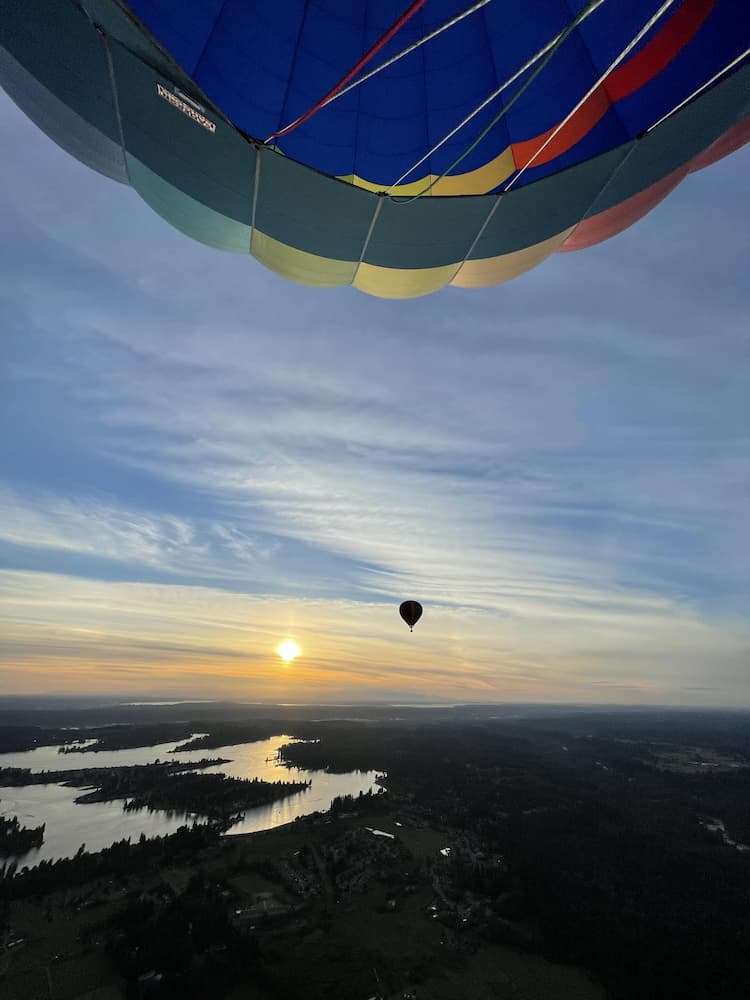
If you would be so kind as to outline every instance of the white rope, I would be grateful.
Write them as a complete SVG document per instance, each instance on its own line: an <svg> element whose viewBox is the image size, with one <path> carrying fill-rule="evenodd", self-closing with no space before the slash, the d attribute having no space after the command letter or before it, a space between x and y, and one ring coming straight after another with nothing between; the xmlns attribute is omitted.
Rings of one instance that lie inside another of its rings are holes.
<svg viewBox="0 0 750 1000"><path fill-rule="evenodd" d="M516 174L510 182L503 190L508 192L522 175L528 169L590 97L614 70L626 57L676 0L665 0L654 15L647 22L610 65L561 123L555 128L544 142L527 162Z"/></svg>
<svg viewBox="0 0 750 1000"><path fill-rule="evenodd" d="M647 134L652 131L698 96L706 89L750 55L750 48L749 48L718 72L711 78L668 112L646 130Z"/></svg>
<svg viewBox="0 0 750 1000"><path fill-rule="evenodd" d="M321 110L362 84L399 61L442 33L488 4L493 0L479 0L471 6L422 38L404 49L372 70L352 82L332 95L319 106ZM297 124L302 116L301 116L279 131L288 130Z"/></svg>
<svg viewBox="0 0 750 1000"><path fill-rule="evenodd" d="M331 103L397 62L431 40L488 4L492 0L480 0L461 13L448 21L419 40L401 51L363 76L354 81L331 97L323 106Z"/></svg>
<svg viewBox="0 0 750 1000"><path fill-rule="evenodd" d="M505 90L556 46L569 29L569 25L533 56L518 70L502 84L465 118L447 134L427 153L391 184L386 193L390 194L398 186L415 170L429 159L444 145ZM589 9L584 12L579 22L580 23L600 6L606 0L596 0Z"/></svg>

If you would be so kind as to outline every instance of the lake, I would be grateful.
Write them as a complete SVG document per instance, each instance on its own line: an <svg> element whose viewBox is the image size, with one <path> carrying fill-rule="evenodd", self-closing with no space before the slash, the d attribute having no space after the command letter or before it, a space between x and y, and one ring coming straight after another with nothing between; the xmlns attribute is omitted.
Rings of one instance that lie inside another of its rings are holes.
<svg viewBox="0 0 750 1000"><path fill-rule="evenodd" d="M245 811L245 818L231 828L230 834L251 833L274 828L316 811L327 811L335 797L377 791L378 771L356 771L340 774L286 767L275 758L280 747L295 740L291 736L281 735L257 742L169 754L183 740L150 747L77 754L59 754L57 745L24 752L0 754L0 767L29 768L36 772L47 770L75 770L93 767L110 767L152 763L157 760L188 762L210 757L230 758L229 763L205 769L201 773L220 773L239 778L258 778L268 781L311 781L309 788L276 802ZM75 798L83 793L83 789L50 784L17 788L0 786L0 816L17 816L23 826L34 827L46 824L43 846L16 858L19 866L31 866L42 860L73 856L83 843L88 851L97 851L129 836L134 842L143 833L148 837L170 834L183 825L201 819L193 813L154 811L124 812L122 800L103 803L75 804Z"/></svg>

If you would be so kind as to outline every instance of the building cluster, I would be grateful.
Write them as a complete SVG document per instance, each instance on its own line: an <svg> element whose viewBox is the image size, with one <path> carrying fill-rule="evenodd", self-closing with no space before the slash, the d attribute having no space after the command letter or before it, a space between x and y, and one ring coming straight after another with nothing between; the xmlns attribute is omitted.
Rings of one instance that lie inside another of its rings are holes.
<svg viewBox="0 0 750 1000"><path fill-rule="evenodd" d="M331 844L321 849L321 854L332 883L337 901L362 892L375 881L389 879L395 866L400 861L406 861L402 844L393 836L367 828L356 828L348 831Z"/></svg>

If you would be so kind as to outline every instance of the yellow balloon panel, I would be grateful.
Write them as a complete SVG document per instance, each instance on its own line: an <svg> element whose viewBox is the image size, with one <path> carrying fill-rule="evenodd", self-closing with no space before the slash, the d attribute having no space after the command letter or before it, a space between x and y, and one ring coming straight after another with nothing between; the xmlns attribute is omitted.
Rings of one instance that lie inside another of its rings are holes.
<svg viewBox="0 0 750 1000"><path fill-rule="evenodd" d="M530 270L539 264L558 249L575 227L570 227L546 240L527 248L492 258L465 261L459 268L451 283L454 287L469 288L480 288L500 284L513 279Z"/></svg>
<svg viewBox="0 0 750 1000"><path fill-rule="evenodd" d="M369 294L383 298L402 299L423 296L438 290L451 282L461 263L422 269L401 269L387 268L362 262L359 266L353 283L356 288Z"/></svg>
<svg viewBox="0 0 750 1000"><path fill-rule="evenodd" d="M318 287L335 287L352 284L358 267L358 262L343 261L320 256L289 246L255 229L253 234L250 248L253 256L271 270L283 277L302 284Z"/></svg>

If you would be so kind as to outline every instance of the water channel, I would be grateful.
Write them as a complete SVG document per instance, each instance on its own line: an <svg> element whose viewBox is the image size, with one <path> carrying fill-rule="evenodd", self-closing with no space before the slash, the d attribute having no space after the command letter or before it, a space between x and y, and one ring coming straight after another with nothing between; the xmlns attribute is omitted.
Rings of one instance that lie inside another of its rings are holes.
<svg viewBox="0 0 750 1000"><path fill-rule="evenodd" d="M88 753L59 754L57 746L41 747L31 751L0 754L0 767L29 768L33 771L72 770L96 767L110 767L152 763L157 760L188 762L210 757L229 759L228 763L206 769L200 773L220 773L239 778L258 778L268 781L311 781L307 789L270 804L246 810L244 819L231 828L230 834L249 833L274 828L316 811L327 811L335 797L377 791L378 771L355 771L341 774L285 767L277 758L279 748L294 739L284 734L266 740L217 748L170 753L179 743L165 743L150 747ZM33 865L42 860L73 856L84 843L87 851L96 851L124 838L138 839L143 832L147 837L164 835L201 818L192 813L142 810L125 813L122 800L103 803L76 804L74 800L85 790L54 784L19 787L0 787L0 816L16 816L24 827L39 827L43 822L46 826L43 845L15 859L20 867Z"/></svg>

